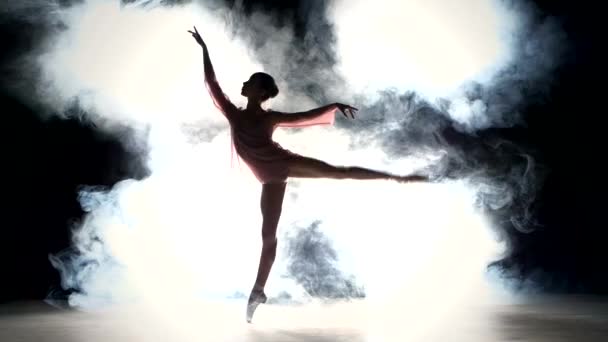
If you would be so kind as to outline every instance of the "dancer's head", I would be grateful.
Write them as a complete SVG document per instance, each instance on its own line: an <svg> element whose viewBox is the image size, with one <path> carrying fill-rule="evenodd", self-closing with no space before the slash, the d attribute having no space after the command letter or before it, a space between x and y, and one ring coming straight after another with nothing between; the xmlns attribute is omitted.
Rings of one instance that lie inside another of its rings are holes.
<svg viewBox="0 0 608 342"><path fill-rule="evenodd" d="M274 98L279 92L278 88L272 76L262 72L259 72L252 74L249 80L243 83L241 94L246 97L250 100L254 100L258 101L263 102L270 98Z"/></svg>

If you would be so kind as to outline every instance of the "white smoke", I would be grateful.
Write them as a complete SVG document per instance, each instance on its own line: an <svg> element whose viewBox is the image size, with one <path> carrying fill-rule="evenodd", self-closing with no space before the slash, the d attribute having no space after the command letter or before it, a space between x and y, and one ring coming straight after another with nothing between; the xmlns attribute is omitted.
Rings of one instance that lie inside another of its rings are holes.
<svg viewBox="0 0 608 342"><path fill-rule="evenodd" d="M526 94L524 89L544 89L550 83L551 73L558 64L564 43L564 36L556 20L550 17L539 22L536 9L522 1L474 0L455 2L414 0L410 1L385 0L372 2L361 0L346 1L336 0L328 9L328 16L336 31L336 45L339 73L346 81L346 87L338 89L337 93L352 92L356 95L366 94L362 98L370 105L382 100L381 93L389 88L399 93L413 92L458 124L460 130L471 132L492 127L509 127L521 122L517 109L530 96L543 96L542 92L535 94Z"/></svg>
<svg viewBox="0 0 608 342"><path fill-rule="evenodd" d="M250 291L257 267L261 242L260 236L259 185L245 167L230 169L230 148L227 122L212 104L203 84L202 53L187 31L195 24L209 46L218 78L224 90L238 106L245 103L238 95L241 84L255 71L268 71L276 77L282 92L270 105L290 112L320 105L319 97L350 99L361 108L361 121L339 121L334 128L312 128L296 132L278 131L274 136L284 147L337 164L365 166L405 174L424 168L441 158L445 150L429 149L426 154L391 153L375 132L397 132L409 118L403 100L384 101L380 95L388 88L399 94L412 90L426 98L444 97L450 100L448 116L462 125L479 128L491 125L484 101L464 101L462 85L471 81L490 82L497 71L513 58L509 33L517 28L518 16L493 2L471 1L466 7L437 1L347 1L335 1L328 11L329 20L335 25L337 72L290 62L289 58L316 60L321 51L294 52L295 39L290 28L279 28L267 17L259 13L247 16L196 4L166 7L150 2L121 5L117 2L91 0L58 9L52 16L66 26L45 42L46 51L37 59L42 75L40 92L47 105L59 111L76 98L93 119L105 124L119 122L136 128L147 127L150 176L143 181L126 180L109 190L83 190L80 200L88 214L74 230L74 248L50 259L61 272L64 286L79 290L70 298L73 305L87 307L99 302L138 299L157 301L196 297L223 298ZM482 209L475 204L480 191L478 185L465 179L434 184L404 185L374 181L295 180L289 184L279 230L280 241L293 227L321 222L318 227L331 240L338 253L338 269L356 277L370 298L388 297L404 285L417 292L439 290L422 284L432 281L438 287L443 279L461 279L450 295L457 296L476 287L469 287L501 249ZM286 252L280 250L266 290L271 297L285 291L300 300L310 295L292 279L281 277L287 268ZM318 76L325 88L322 96L301 91ZM370 109L380 106L390 109L380 121ZM311 79L291 79L293 69ZM360 137L375 137L362 144Z"/></svg>

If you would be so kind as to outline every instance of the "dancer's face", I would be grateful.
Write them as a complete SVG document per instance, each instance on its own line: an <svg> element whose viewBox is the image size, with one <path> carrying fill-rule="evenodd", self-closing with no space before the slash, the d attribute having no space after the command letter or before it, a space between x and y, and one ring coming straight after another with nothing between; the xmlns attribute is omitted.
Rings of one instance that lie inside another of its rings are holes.
<svg viewBox="0 0 608 342"><path fill-rule="evenodd" d="M259 79L255 76L251 76L249 80L243 83L243 88L242 86L241 94L249 99L257 100L266 99L266 92L263 88Z"/></svg>

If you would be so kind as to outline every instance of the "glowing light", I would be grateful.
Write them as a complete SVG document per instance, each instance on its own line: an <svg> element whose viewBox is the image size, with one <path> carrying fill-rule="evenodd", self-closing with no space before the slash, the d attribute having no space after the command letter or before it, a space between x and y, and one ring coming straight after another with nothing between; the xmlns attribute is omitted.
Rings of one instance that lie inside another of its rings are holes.
<svg viewBox="0 0 608 342"><path fill-rule="evenodd" d="M513 19L508 12L499 10L500 4L494 1L478 0L464 2L449 2L438 0L418 0L408 1L386 0L372 2L363 0L334 1L329 11L329 16L335 25L341 73L350 86L367 93L393 87L403 91L415 91L430 97L447 96L468 80L481 80L491 75L510 58L509 40L505 39L513 26Z"/></svg>

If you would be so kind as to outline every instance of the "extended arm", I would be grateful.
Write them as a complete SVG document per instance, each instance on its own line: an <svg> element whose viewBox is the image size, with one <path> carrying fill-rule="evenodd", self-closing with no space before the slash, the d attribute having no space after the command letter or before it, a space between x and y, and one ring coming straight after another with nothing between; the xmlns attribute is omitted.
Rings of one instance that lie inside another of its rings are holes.
<svg viewBox="0 0 608 342"><path fill-rule="evenodd" d="M273 119L276 125L288 127L291 126L302 126L318 124L329 124L333 123L336 110L340 110L347 117L348 112L354 120L354 114L357 110L356 108L346 105L338 103L334 103L304 112L300 112L287 114L283 113L274 113Z"/></svg>
<svg viewBox="0 0 608 342"><path fill-rule="evenodd" d="M195 32L189 31L196 40L198 44L202 47L204 62L204 71L205 83L213 99L216 106L226 114L232 111L235 107L223 92L217 80L207 47L205 43L199 34L195 26L194 28Z"/></svg>

